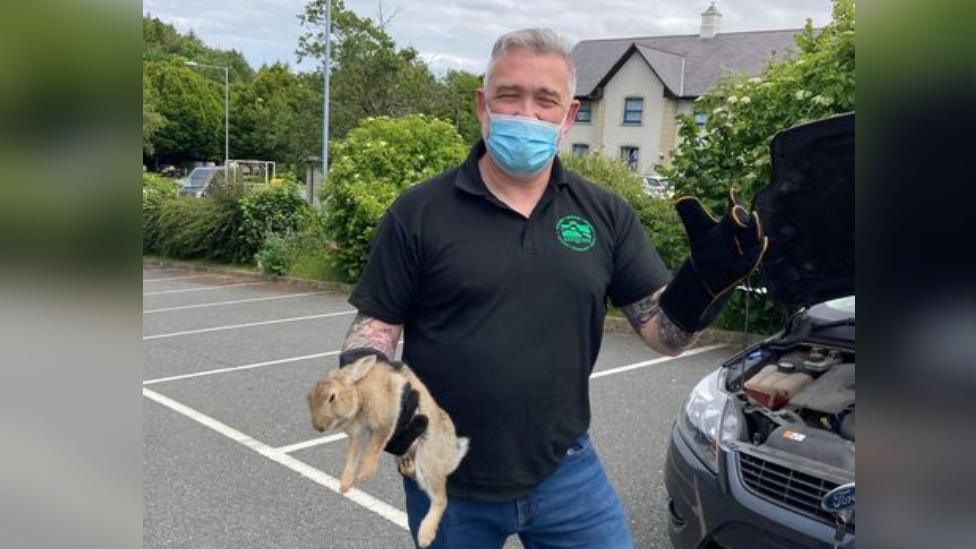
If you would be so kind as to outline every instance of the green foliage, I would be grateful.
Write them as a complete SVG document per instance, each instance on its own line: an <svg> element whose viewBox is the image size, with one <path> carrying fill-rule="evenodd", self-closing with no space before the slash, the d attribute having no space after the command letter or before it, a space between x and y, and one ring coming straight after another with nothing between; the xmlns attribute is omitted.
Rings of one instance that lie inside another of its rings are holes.
<svg viewBox="0 0 976 549"><path fill-rule="evenodd" d="M693 116L680 117L678 130L681 140L674 153L671 167L657 166L657 170L672 181L677 192L696 196L717 215L725 212L728 188L736 187L743 202L750 203L757 192L769 182L771 175L769 144L777 132L796 125L834 115L855 110L855 9L853 0L833 0L833 17L831 22L819 32L814 30L810 21L796 40L796 50L785 57L771 60L761 75L752 78L734 77L722 81L709 93L696 102L695 113L708 116L704 128L697 128ZM769 298L754 296L750 311L750 330L769 331L777 329L786 317ZM737 291L729 305L717 321L715 326L740 330L744 322L744 295ZM754 274L751 282L758 287L763 285L760 274Z"/></svg>
<svg viewBox="0 0 976 549"><path fill-rule="evenodd" d="M309 207L298 193L294 185L286 184L281 186L269 186L243 196L239 201L240 221L232 240L234 249L230 254L235 262L250 262L261 248L264 241L269 235L280 235L295 230L302 225L304 216L309 215Z"/></svg>
<svg viewBox="0 0 976 549"><path fill-rule="evenodd" d="M630 203L660 256L669 269L676 269L688 254L687 240L683 228L670 200L654 198L644 193L641 179L624 161L598 154L560 156L563 166L593 182L606 187L612 190Z"/></svg>
<svg viewBox="0 0 976 549"><path fill-rule="evenodd" d="M448 123L418 115L412 115L397 119L385 117L366 119L343 140L332 143L332 163L328 180L322 194L326 216L326 230L340 247L333 256L345 279L352 281L358 277L366 260L377 223L392 201L408 187L460 163L467 152L460 137Z"/></svg>
<svg viewBox="0 0 976 549"><path fill-rule="evenodd" d="M206 80L196 71L184 66L165 63L149 63L144 66L144 82L148 80L156 95L154 110L162 116L165 122L153 132L149 146L159 158L213 160L222 159L223 143L223 106L222 87Z"/></svg>
<svg viewBox="0 0 976 549"><path fill-rule="evenodd" d="M368 117L385 116L397 117L409 114L424 114L434 116L455 118L457 104L450 98L450 85L439 83L414 48L399 49L384 28L371 19L359 16L346 8L343 0L331 0L332 29L331 46L332 73L330 83L330 135L341 138L361 120ZM325 39L323 30L328 0L311 0L299 17L307 32L299 38L298 56L300 60L307 57L323 58ZM473 93L461 107L470 110L474 102Z"/></svg>
<svg viewBox="0 0 976 549"><path fill-rule="evenodd" d="M216 243L229 218L233 213L226 202L188 197L181 197L162 202L157 221L157 251L164 256L185 259L212 257Z"/></svg>
<svg viewBox="0 0 976 549"><path fill-rule="evenodd" d="M151 173L143 173L142 213L143 225L143 253L152 253L157 251L158 233L157 227L159 211L163 202L176 198L179 185L177 181L159 176Z"/></svg>
<svg viewBox="0 0 976 549"><path fill-rule="evenodd" d="M320 212L314 211L302 218L300 229L287 232L281 236L275 235L266 239L261 249L256 255L258 268L267 274L285 275L300 278L318 280L338 281L343 278L335 268L330 258L330 250L333 244L325 231L325 216Z"/></svg>
<svg viewBox="0 0 976 549"><path fill-rule="evenodd" d="M231 82L248 81L252 78L254 73L241 52L234 50L222 50L206 46L192 31L183 35L172 26L156 18L143 16L143 62L165 62L177 64L192 60L201 64L220 66L229 66L229 77ZM222 71L206 71L204 76L222 85L223 81Z"/></svg>
<svg viewBox="0 0 976 549"><path fill-rule="evenodd" d="M142 116L143 140L143 152L144 156L151 156L154 152L153 136L166 122L165 117L158 112L158 95L155 89L150 83L149 79L143 78L143 112Z"/></svg>
<svg viewBox="0 0 976 549"><path fill-rule="evenodd" d="M445 120L452 120L458 132L467 146L473 146L481 137L481 128L477 118L475 98L475 91L482 86L482 77L463 71L453 69L448 71L443 81L446 90L444 103L437 113L438 117Z"/></svg>
<svg viewBox="0 0 976 549"><path fill-rule="evenodd" d="M304 161L308 156L321 156L322 125L322 82L319 74L295 74L282 64L260 67L250 84L234 86L232 93L234 113L230 120L231 138L235 157L271 159L293 169L304 170Z"/></svg>

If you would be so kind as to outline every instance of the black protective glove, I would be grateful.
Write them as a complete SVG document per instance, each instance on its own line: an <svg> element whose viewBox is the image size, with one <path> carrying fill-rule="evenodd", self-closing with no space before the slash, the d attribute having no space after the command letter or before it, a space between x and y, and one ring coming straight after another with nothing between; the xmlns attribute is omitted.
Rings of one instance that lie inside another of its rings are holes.
<svg viewBox="0 0 976 549"><path fill-rule="evenodd" d="M688 333L697 332L711 324L729 299L735 286L749 275L759 264L768 246L768 238L764 235L758 215L755 211L751 213L738 203L733 190L729 190L729 209L721 219L715 219L696 198L688 196L679 198L675 203L675 207L684 225L690 245L690 254L667 287L660 300L660 307L675 324Z"/></svg>
<svg viewBox="0 0 976 549"><path fill-rule="evenodd" d="M413 441L425 431L428 424L428 418L424 415L416 413L419 405L419 392L408 383L403 386L400 402L401 406L394 432L384 448L386 452L399 456L403 455L409 448ZM339 355L339 368L344 367L366 356L375 355L378 360L391 365L396 369L402 366L402 363L390 361L384 353L375 349L367 347L347 350Z"/></svg>

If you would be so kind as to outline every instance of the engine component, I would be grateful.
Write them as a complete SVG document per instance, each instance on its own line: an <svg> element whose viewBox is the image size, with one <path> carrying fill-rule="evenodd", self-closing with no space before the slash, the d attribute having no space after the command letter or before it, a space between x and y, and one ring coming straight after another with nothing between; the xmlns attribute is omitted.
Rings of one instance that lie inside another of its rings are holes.
<svg viewBox="0 0 976 549"><path fill-rule="evenodd" d="M824 372L833 366L841 363L842 359L839 352L835 350L826 351L821 348L814 348L803 362L803 368L807 371L813 374Z"/></svg>
<svg viewBox="0 0 976 549"><path fill-rule="evenodd" d="M789 402L795 408L807 409L826 414L837 416L855 403L855 363L845 363L833 367L803 389L804 390Z"/></svg>
<svg viewBox="0 0 976 549"><path fill-rule="evenodd" d="M809 374L795 371L795 365L788 363L780 365L772 364L765 367L745 383L744 387L745 393L761 404L773 410L779 409L786 404L804 388L814 380Z"/></svg>
<svg viewBox="0 0 976 549"><path fill-rule="evenodd" d="M774 430L767 439L766 446L787 452L819 462L825 463L849 471L854 471L855 465L855 444L833 433L803 424L781 426Z"/></svg>

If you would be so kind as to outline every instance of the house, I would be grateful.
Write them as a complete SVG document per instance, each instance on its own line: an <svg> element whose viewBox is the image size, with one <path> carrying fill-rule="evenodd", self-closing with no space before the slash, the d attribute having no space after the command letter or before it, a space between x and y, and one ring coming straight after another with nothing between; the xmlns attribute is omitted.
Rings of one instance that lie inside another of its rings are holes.
<svg viewBox="0 0 976 549"><path fill-rule="evenodd" d="M576 98L582 102L573 127L562 140L559 152L581 154L593 152L616 156L627 161L639 174L651 174L655 164L668 164L676 143L676 116L691 114L694 100L705 93L724 76L729 74L758 75L775 52L781 54L796 44L794 38L803 29L719 33L720 13L713 2L702 14L700 33L693 35L683 35L592 40L580 41L572 51L577 73Z"/></svg>

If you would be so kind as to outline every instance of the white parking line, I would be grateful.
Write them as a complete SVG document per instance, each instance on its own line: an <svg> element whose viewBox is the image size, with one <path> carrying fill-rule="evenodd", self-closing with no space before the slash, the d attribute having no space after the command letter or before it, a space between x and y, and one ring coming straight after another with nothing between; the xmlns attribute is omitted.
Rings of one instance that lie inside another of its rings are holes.
<svg viewBox="0 0 976 549"><path fill-rule="evenodd" d="M208 303L197 304L153 309L143 311L143 314L149 314L210 307L265 301L325 294L330 292L324 291L318 292L296 293L276 296L243 299Z"/></svg>
<svg viewBox="0 0 976 549"><path fill-rule="evenodd" d="M594 373L590 375L590 379L594 379L650 366L704 353L721 348L726 347L725 343L695 348L687 351L677 356L667 356L610 369ZM286 453L290 453L299 450L345 439L347 436L344 434L338 434L316 438L280 447L276 450Z"/></svg>
<svg viewBox="0 0 976 549"><path fill-rule="evenodd" d="M623 372L628 371L683 358L715 350L727 346L724 344L715 344L696 348L686 351L677 356L667 356L610 369L591 374L590 379L594 379Z"/></svg>
<svg viewBox="0 0 976 549"><path fill-rule="evenodd" d="M404 512L354 487L344 495L339 492L339 480L251 437L189 407L144 387L142 395L209 428L255 451L271 460L292 470L390 521L404 530L408 530L407 517Z"/></svg>
<svg viewBox="0 0 976 549"><path fill-rule="evenodd" d="M317 438L289 445L276 448L276 450L285 453L289 453L303 449L342 440L348 438L345 433L336 434Z"/></svg>
<svg viewBox="0 0 976 549"><path fill-rule="evenodd" d="M152 335L142 337L144 341L157 339L177 337L196 334L213 332L268 325L275 324L340 316L352 314L357 310L349 310L338 312L303 316L239 324L220 326L208 328L175 332Z"/></svg>
<svg viewBox="0 0 976 549"><path fill-rule="evenodd" d="M325 357L338 355L341 351L331 351L327 352L314 354L275 360L256 363L233 367L224 368L159 378L144 381L142 385L149 385L172 381L212 375L234 371L238 371L279 364L291 363Z"/></svg>
<svg viewBox="0 0 976 549"><path fill-rule="evenodd" d="M184 280L198 278L223 276L210 273L212 274L202 274L182 276L169 277L150 279L143 279L143 283L150 282L158 282L180 280Z"/></svg>
<svg viewBox="0 0 976 549"><path fill-rule="evenodd" d="M162 290L150 292L143 292L143 297L156 295L180 293L201 291L218 289L236 287L258 285L263 284L267 284L267 282L245 282L247 283L242 283L218 285L183 289Z"/></svg>

